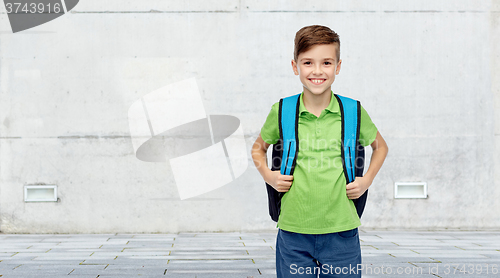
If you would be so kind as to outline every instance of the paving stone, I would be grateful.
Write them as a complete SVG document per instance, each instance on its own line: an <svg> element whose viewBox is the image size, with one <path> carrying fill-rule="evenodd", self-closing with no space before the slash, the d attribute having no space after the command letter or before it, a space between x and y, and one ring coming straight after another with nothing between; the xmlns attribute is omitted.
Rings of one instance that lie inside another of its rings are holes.
<svg viewBox="0 0 500 278"><path fill-rule="evenodd" d="M149 277L169 276L174 277L244 277L251 276L263 278L268 277L275 277L275 253L276 231L257 233L196 233L162 234L44 235L10 235L0 234L0 275L7 277L69 277L114 277L134 276ZM423 268L425 272L404 274L404 277L435 277L428 269L438 265L438 277L455 277L445 271L444 266L453 264L464 265L479 265L484 272L480 275L471 275L467 277L499 277L491 273L494 264L498 272L500 265L500 232L462 231L371 231L360 229L360 238L363 263L374 268L386 267L385 273L365 273L364 277L387 277L389 267L393 273L399 269L412 269ZM486 275L486 269L491 270Z"/></svg>

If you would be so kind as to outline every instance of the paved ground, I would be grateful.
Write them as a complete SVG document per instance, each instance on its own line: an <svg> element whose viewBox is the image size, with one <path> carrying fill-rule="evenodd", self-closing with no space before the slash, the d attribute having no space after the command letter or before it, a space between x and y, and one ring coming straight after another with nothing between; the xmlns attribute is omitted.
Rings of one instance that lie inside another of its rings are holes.
<svg viewBox="0 0 500 278"><path fill-rule="evenodd" d="M107 234L75 235L71 234L41 235L0 234L0 277L123 277L212 277L216 278L257 277L275 277L274 262L275 232L267 233L191 233L169 234ZM363 277L500 277L500 232L471 231L425 231L421 232L399 231L372 231L360 230L360 236L363 259Z"/></svg>

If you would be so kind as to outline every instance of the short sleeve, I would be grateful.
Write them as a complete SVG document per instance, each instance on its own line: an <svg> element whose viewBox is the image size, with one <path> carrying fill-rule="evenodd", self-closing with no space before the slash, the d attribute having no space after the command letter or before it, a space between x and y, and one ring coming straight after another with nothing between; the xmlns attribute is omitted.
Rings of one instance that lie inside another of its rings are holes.
<svg viewBox="0 0 500 278"><path fill-rule="evenodd" d="M366 147L367 146L371 144L372 144L376 137L378 129L377 128L372 121L365 109L361 105L360 133L359 138L359 140L360 144Z"/></svg>
<svg viewBox="0 0 500 278"><path fill-rule="evenodd" d="M278 116L279 102L276 102L272 107L262 128L261 129L261 136L264 141L269 144L276 144L280 137L279 134L279 122Z"/></svg>

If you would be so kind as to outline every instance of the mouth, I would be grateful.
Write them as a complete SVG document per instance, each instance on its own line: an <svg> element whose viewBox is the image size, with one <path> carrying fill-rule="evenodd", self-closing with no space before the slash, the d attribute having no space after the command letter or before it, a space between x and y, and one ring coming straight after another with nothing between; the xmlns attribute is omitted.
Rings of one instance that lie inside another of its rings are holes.
<svg viewBox="0 0 500 278"><path fill-rule="evenodd" d="M320 85L324 83L326 80L327 79L319 79L313 78L315 79L309 79L312 83L316 85Z"/></svg>

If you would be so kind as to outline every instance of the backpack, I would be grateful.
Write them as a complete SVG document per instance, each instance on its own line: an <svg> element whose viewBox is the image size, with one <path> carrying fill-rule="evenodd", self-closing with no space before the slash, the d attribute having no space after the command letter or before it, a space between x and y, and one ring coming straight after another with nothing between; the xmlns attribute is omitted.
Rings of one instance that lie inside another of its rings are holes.
<svg viewBox="0 0 500 278"><path fill-rule="evenodd" d="M298 115L300 100L300 93L295 95L280 99L279 106L279 127L280 139L273 145L271 169L273 171L280 170L281 174L286 175L293 175L297 157L299 144L298 135ZM340 106L342 126L341 137L341 155L343 163L343 170L347 183L353 182L356 176L363 176L365 152L364 148L359 142L360 116L361 109L359 101L346 97L334 94ZM268 196L269 212L272 220L277 223L281 208L281 199L286 192L279 192L266 182ZM357 211L358 217L361 217L365 206L368 190L366 190L363 195L353 201Z"/></svg>

